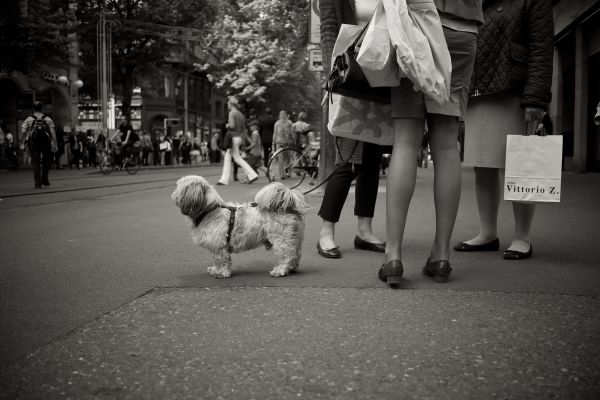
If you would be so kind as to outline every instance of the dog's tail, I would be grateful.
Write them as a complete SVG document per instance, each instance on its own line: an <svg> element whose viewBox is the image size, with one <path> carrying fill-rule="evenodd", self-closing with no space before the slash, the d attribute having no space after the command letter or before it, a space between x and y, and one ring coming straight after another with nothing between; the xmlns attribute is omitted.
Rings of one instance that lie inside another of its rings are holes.
<svg viewBox="0 0 600 400"><path fill-rule="evenodd" d="M304 198L304 195L300 192L296 190L290 189L277 181L266 186L257 193L255 197L255 201L260 209L271 212L293 212L303 214L307 211L309 207Z"/></svg>

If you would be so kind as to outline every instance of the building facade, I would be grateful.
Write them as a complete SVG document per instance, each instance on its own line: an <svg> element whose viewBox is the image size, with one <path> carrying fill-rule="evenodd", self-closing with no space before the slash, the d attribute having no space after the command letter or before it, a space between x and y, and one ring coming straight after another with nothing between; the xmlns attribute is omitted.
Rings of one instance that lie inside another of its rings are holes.
<svg viewBox="0 0 600 400"><path fill-rule="evenodd" d="M555 36L554 71L552 88L553 98L549 112L554 124L554 133L564 135L564 169L579 172L600 172L600 128L593 123L596 107L600 101L600 2L593 0L553 0Z"/></svg>

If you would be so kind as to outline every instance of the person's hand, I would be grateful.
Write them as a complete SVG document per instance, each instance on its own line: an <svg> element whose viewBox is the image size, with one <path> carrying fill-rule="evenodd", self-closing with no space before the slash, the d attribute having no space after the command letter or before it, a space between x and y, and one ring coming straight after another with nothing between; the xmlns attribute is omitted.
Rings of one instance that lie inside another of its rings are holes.
<svg viewBox="0 0 600 400"><path fill-rule="evenodd" d="M56 153L58 152L58 148L57 144L53 141L51 143L51 151L52 153Z"/></svg>
<svg viewBox="0 0 600 400"><path fill-rule="evenodd" d="M526 134L534 133L540 122L541 122L544 115L544 111L542 108L532 107L525 107L525 121L528 126Z"/></svg>

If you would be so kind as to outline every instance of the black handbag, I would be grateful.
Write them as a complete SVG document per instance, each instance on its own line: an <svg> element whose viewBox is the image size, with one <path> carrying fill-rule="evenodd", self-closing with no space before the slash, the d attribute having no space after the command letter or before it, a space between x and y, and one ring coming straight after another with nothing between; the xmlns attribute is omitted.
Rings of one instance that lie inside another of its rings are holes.
<svg viewBox="0 0 600 400"><path fill-rule="evenodd" d="M227 131L224 137L220 147L222 151L226 151L232 147L232 136L231 132Z"/></svg>
<svg viewBox="0 0 600 400"><path fill-rule="evenodd" d="M375 102L387 104L391 103L391 87L371 87L356 59L358 52L357 46L360 40L368 28L368 23L360 32L352 43L343 54L336 57L335 61L326 83L326 89L330 94L334 93L349 97Z"/></svg>

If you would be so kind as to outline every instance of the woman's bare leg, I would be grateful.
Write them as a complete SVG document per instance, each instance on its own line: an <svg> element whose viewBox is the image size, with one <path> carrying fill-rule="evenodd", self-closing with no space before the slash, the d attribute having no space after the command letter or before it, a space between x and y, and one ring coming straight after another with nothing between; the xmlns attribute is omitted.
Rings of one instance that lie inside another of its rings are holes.
<svg viewBox="0 0 600 400"><path fill-rule="evenodd" d="M461 192L461 169L460 158L457 141L458 137L458 122L457 117L434 114L431 119L430 128L431 134L430 145L434 166L434 196L436 216L436 234L429 261L449 260L450 252L450 241L457 215Z"/></svg>
<svg viewBox="0 0 600 400"><path fill-rule="evenodd" d="M401 260L402 256L401 249L409 205L413 195L416 181L417 161L417 153L423 137L424 119L406 119L394 118L394 144L390 160L386 182L386 213L387 217L386 230L386 249L385 258L386 262L393 260Z"/></svg>

